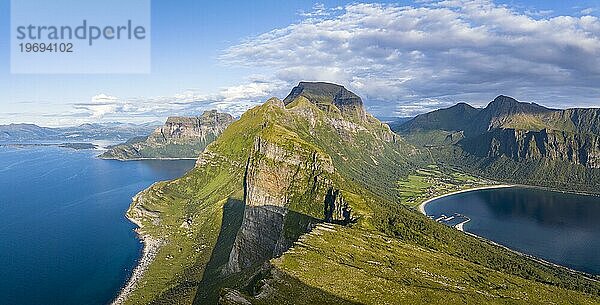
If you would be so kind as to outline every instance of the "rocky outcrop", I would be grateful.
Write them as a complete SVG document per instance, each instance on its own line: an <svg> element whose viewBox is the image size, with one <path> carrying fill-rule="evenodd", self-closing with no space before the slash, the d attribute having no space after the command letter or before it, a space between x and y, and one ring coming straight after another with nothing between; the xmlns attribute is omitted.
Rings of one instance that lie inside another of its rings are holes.
<svg viewBox="0 0 600 305"><path fill-rule="evenodd" d="M321 109L327 112L340 112L345 118L354 120L363 121L367 121L367 114L363 105L362 99L358 96L342 86L335 84L323 82L300 82L282 102L286 105L291 103L297 98L301 96L305 97L316 105Z"/></svg>
<svg viewBox="0 0 600 305"><path fill-rule="evenodd" d="M504 156L518 161L529 160L540 160L557 161L586 166L590 168L600 168L599 162L600 109L569 109L563 110L547 108L534 103L522 103L510 97L501 95L496 98L483 109L477 109L462 103L452 107L421 115L399 127L398 131L419 139L418 132L442 131L449 134L442 144L447 145L459 144L465 151L480 157L493 158ZM454 138L455 134L465 138L457 142Z"/></svg>
<svg viewBox="0 0 600 305"><path fill-rule="evenodd" d="M339 223L346 224L352 221L351 214L352 209L345 200L344 200L340 190L332 188L330 188L327 192L324 203L324 213L325 221L331 223Z"/></svg>
<svg viewBox="0 0 600 305"><path fill-rule="evenodd" d="M235 120L230 114L224 113L220 113L214 110L204 112L200 117L169 117L164 125L151 134L148 138L148 143L164 143L184 141L187 139L206 141L210 138L220 134Z"/></svg>
<svg viewBox="0 0 600 305"><path fill-rule="evenodd" d="M214 110L204 112L200 117L169 117L164 125L158 128L146 138L135 138L123 144L117 145L112 147L99 157L106 159L116 159L123 160L153 158L197 158L207 145L214 141L235 119L230 115L225 113L220 113Z"/></svg>
<svg viewBox="0 0 600 305"><path fill-rule="evenodd" d="M333 166L329 157L319 152L298 145L294 147L284 147L276 143L270 142L260 137L255 138L253 150L247 164L244 180L244 201L245 205L244 218L234 244L225 273L235 273L280 255L287 250L300 235L309 231L312 226L321 220L322 215L310 215L315 206L325 201L326 189L331 183L327 176L333 172Z"/></svg>
<svg viewBox="0 0 600 305"><path fill-rule="evenodd" d="M556 161L564 161L585 166L589 168L600 168L600 137L591 134L573 133L562 131L549 131L545 129L539 132L533 131L510 129L498 129L477 137L467 139L460 142L460 145L467 151L473 154L484 157L494 157L505 156L519 161L526 160L535 160L543 158Z"/></svg>

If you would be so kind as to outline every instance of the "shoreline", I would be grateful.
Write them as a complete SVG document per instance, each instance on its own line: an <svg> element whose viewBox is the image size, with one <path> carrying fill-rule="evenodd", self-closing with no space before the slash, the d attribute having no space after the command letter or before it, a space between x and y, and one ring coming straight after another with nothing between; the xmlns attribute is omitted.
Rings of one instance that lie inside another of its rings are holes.
<svg viewBox="0 0 600 305"><path fill-rule="evenodd" d="M545 260L536 256L518 251L498 243L486 238L464 230L464 225L472 220L468 216L466 220L452 227L466 234L482 241L502 248L523 257L525 257L544 265L561 268L571 273L580 275L589 280L596 282L600 282L599 280L595 279L593 275L558 264ZM500 185L493 185L462 190L434 197L425 201L418 206L418 211L427 217L425 209L426 205L432 201L453 195L474 191L490 189L508 188L517 187L523 187L538 188L536 187L521 185L513 185L504 184ZM586 195L594 196L594 194L583 194Z"/></svg>
<svg viewBox="0 0 600 305"><path fill-rule="evenodd" d="M502 184L498 185L493 185L478 187L467 189L457 191L437 196L429 199L419 204L417 208L421 214L427 216L425 209L426 205L433 201L449 196L468 192L482 190L490 189L507 188L516 187L519 185L511 184Z"/></svg>
<svg viewBox="0 0 600 305"><path fill-rule="evenodd" d="M142 234L141 231L143 224L139 221L126 214L126 218L138 227L134 230L142 244L142 252L140 257L137 261L131 275L124 286L120 289L118 294L110 304L113 305L119 305L124 303L132 292L135 290L137 284L142 278L149 266L154 260L163 242L162 240L154 238L147 234Z"/></svg>
<svg viewBox="0 0 600 305"><path fill-rule="evenodd" d="M128 159L108 158L102 158L99 156L98 155L98 159L105 160L113 160L122 162L133 161L142 161L151 160L168 161L187 160L197 160L197 158L136 158Z"/></svg>

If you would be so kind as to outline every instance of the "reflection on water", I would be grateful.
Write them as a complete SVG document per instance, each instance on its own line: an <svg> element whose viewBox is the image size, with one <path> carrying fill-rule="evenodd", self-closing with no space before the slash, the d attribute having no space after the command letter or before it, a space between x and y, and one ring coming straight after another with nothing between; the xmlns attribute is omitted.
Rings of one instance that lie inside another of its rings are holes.
<svg viewBox="0 0 600 305"><path fill-rule="evenodd" d="M450 216L456 214L463 215L472 220L464 224L465 230L497 242L519 251L537 256L547 260L589 273L600 274L600 257L593 254L600 252L600 220L600 197L571 194L528 188L518 188L492 189L468 192L442 198L427 204L426 213L436 220L443 215Z"/></svg>

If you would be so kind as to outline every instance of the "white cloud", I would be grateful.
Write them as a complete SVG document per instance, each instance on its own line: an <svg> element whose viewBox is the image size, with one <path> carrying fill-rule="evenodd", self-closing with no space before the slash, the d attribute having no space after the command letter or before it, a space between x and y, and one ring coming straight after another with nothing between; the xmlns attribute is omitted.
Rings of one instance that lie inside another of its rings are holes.
<svg viewBox="0 0 600 305"><path fill-rule="evenodd" d="M584 15L589 15L595 12L597 10L594 8L587 8L580 11L580 13Z"/></svg>
<svg viewBox="0 0 600 305"><path fill-rule="evenodd" d="M95 103L112 103L117 101L118 99L117 97L111 96L102 93L92 97L92 102Z"/></svg>
<svg viewBox="0 0 600 305"><path fill-rule="evenodd" d="M275 91L281 87L284 82L278 81L259 80L251 82L240 85L228 87L224 88L220 91L219 98L228 103L237 101L250 100L256 101L264 98Z"/></svg>
<svg viewBox="0 0 600 305"><path fill-rule="evenodd" d="M424 1L418 6L402 6L395 4L350 4L339 10L329 10L323 6L315 6L319 18L309 14L303 21L250 38L226 50L221 57L222 61L233 66L259 67L269 69L281 81L317 80L339 82L358 92L372 108L383 111L407 112L399 109L417 109L424 111L461 101L483 104L499 94L508 94L526 100L536 100L547 105L599 102L600 90L597 85L600 81L600 20L595 16L549 16L550 12L536 13L521 13L508 7L485 0L449 0L445 1ZM442 104L430 104L430 100L438 100Z"/></svg>
<svg viewBox="0 0 600 305"><path fill-rule="evenodd" d="M238 116L247 110L263 102L274 94L283 94L289 87L288 83L259 76L253 75L244 83L237 85L222 88L216 93L203 93L191 89L169 96L147 97L117 97L103 93L93 96L90 102L77 103L73 104L74 111L65 115L66 119L76 120L78 122L118 121L134 121L141 122L157 120L163 120L167 117L176 115L187 116L193 116L200 115L203 111L215 109Z"/></svg>

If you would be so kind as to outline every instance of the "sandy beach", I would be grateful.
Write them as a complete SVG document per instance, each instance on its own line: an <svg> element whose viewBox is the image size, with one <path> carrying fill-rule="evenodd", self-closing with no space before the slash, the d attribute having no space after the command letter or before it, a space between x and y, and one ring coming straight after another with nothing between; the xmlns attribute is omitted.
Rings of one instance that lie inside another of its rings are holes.
<svg viewBox="0 0 600 305"><path fill-rule="evenodd" d="M480 190L488 189L505 188L514 187L517 185L508 185L502 184L504 185L494 185L479 187L468 189L453 192L435 197L427 200L422 203L418 206L418 209L422 214L427 216L425 209L426 205L431 202L438 199L449 196L462 193Z"/></svg>
<svg viewBox="0 0 600 305"><path fill-rule="evenodd" d="M142 255L125 286L121 289L118 296L114 300L111 305L123 304L128 297L135 289L136 285L141 279L144 273L157 254L159 249L162 244L162 240L153 238L145 234L140 234L142 224L137 220L127 216L129 220L139 227L135 230L143 244L143 248Z"/></svg>

